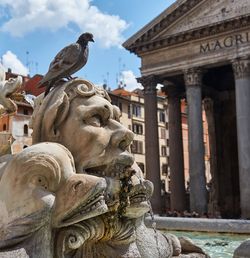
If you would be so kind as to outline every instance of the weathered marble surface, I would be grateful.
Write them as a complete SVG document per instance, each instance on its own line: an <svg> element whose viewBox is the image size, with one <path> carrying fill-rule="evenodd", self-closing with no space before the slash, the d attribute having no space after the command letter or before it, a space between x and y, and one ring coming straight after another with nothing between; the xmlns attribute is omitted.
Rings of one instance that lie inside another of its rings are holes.
<svg viewBox="0 0 250 258"><path fill-rule="evenodd" d="M33 145L11 159L2 168L2 178L0 182L1 199L5 206L4 229L8 226L9 220L13 215L15 219L9 221L14 223L28 216L29 220L9 232L2 230L0 237L0 251L4 251L11 247L13 253L16 248L25 247L28 257L101 258L141 258L160 258L181 257L181 241L173 235L164 236L159 232L155 232L144 225L143 219L144 215L150 208L149 200L153 192L153 184L149 181L143 179L142 173L128 149L133 139L133 133L119 122L120 110L111 104L108 94L103 89L99 89L90 82L80 79L73 79L54 88L46 97L42 95L37 98L31 124L33 128ZM24 177L21 190L13 185L17 182L14 178ZM191 242L189 253L197 252L197 248ZM89 199L96 204L90 207L83 205ZM58 164L55 169L48 160L55 159ZM29 181L25 176L35 174L35 181ZM101 201L96 196L96 192L99 194L104 191ZM85 192L76 194L77 187ZM18 241L23 238L24 242L19 246ZM197 257L206 257L202 254L196 253ZM45 160L41 161L40 156L46 156ZM58 169L61 177L56 177ZM18 192L13 195L12 189ZM63 149L55 152L55 148ZM41 211L46 212L41 217Z"/></svg>
<svg viewBox="0 0 250 258"><path fill-rule="evenodd" d="M1 191L0 198L1 211L0 216L0 257L7 254L11 257L25 256L23 249L25 249L28 257L55 257L54 252L54 241L56 232L61 228L70 226L79 222L104 213L108 211L103 195L106 188L106 183L103 178L92 176L85 174L76 174L72 154L63 146L56 143L40 143L27 148L22 152L16 155L6 164L5 169L0 181L0 187ZM8 251L12 249L14 253ZM15 256L17 251L19 256Z"/></svg>
<svg viewBox="0 0 250 258"><path fill-rule="evenodd" d="M233 258L249 258L250 256L250 239L249 239L245 241L235 250Z"/></svg>

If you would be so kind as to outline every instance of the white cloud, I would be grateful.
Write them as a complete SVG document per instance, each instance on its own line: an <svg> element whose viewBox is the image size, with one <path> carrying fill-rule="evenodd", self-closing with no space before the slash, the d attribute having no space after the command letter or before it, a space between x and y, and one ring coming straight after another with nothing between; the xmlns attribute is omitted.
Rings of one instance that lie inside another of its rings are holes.
<svg viewBox="0 0 250 258"><path fill-rule="evenodd" d="M142 90L142 85L139 83L137 81L135 76L131 70L126 70L128 71L122 71L122 76L121 76L126 86L125 89L129 91L131 91L137 88L141 88Z"/></svg>
<svg viewBox="0 0 250 258"><path fill-rule="evenodd" d="M102 46L106 47L115 46L120 46L124 39L122 36L122 32L128 27L128 24L118 16L106 14L102 12L95 6L91 4L91 0L17 0L13 1L5 0L0 0L0 9L7 8L9 15L9 19L1 26L1 30L8 32L14 36L22 36L30 32L43 28L55 31L62 27L67 28L71 22L77 26L81 32L88 31L94 34L94 38L98 40Z"/></svg>
<svg viewBox="0 0 250 258"><path fill-rule="evenodd" d="M2 57L2 61L3 65L6 70L9 68L13 71L12 72L17 74L24 75L28 75L29 71L27 67L25 67L15 54L14 55L11 51L7 51Z"/></svg>

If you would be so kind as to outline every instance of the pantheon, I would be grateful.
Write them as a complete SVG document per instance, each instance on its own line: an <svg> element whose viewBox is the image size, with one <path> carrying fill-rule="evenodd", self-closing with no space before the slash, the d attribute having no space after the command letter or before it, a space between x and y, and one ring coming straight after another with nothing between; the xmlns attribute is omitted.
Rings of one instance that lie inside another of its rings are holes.
<svg viewBox="0 0 250 258"><path fill-rule="evenodd" d="M145 103L146 165L147 177L155 184L155 191L152 201L153 208L156 213L161 213L161 185L159 171L159 147L158 142L156 84L163 84L168 99L170 160L171 182L171 209L180 211L186 209L185 196L183 153L183 146L181 128L181 117L180 100L185 98L188 106L188 138L189 160L190 190L190 210L202 214L208 211L215 214L219 213L224 218L250 218L250 0L178 0L126 41L123 45L126 49L140 57L141 61L141 77L138 79L144 87ZM212 180L208 198L205 173L203 131L202 112L204 108L208 123Z"/></svg>

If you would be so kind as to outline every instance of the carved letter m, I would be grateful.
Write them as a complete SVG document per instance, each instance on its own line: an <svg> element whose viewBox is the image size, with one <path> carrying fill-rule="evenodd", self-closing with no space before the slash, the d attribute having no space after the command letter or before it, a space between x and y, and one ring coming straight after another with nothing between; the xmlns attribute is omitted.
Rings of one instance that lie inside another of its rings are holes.
<svg viewBox="0 0 250 258"><path fill-rule="evenodd" d="M210 45L208 42L206 45L202 45L201 43L200 48L200 53L205 53L211 51L210 46Z"/></svg>

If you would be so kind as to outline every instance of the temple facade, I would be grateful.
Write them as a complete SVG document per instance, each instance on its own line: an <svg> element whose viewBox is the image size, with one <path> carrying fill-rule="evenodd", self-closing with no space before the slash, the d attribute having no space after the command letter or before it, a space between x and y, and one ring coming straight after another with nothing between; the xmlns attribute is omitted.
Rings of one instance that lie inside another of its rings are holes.
<svg viewBox="0 0 250 258"><path fill-rule="evenodd" d="M190 189L190 210L201 214L205 213L218 214L225 218L250 218L250 107L249 103L250 97L250 0L178 0L125 42L124 47L141 58L141 76L139 80L144 88L145 109L146 159L147 178L155 184L155 191L152 201L153 208L156 213L160 213L161 208L160 187L160 181L154 174L159 170L157 116L156 85L159 83L163 84L168 97L169 137L171 182L171 209L183 211L186 207L185 198L183 145L181 129L181 112L180 103L182 99L186 99L188 106L188 134ZM206 187L202 112L203 107L205 111L208 123L210 154L210 167L212 178L210 188Z"/></svg>

